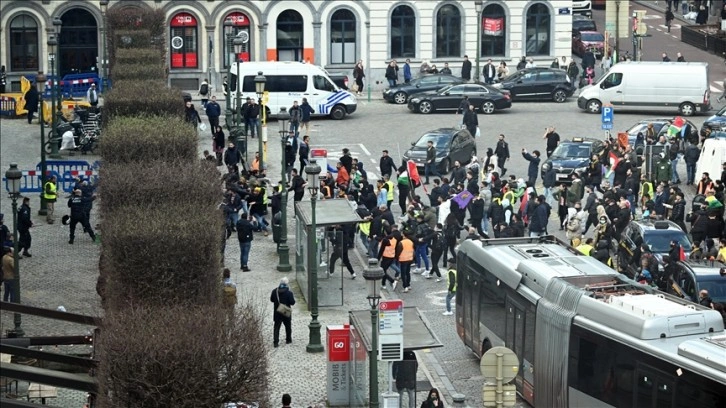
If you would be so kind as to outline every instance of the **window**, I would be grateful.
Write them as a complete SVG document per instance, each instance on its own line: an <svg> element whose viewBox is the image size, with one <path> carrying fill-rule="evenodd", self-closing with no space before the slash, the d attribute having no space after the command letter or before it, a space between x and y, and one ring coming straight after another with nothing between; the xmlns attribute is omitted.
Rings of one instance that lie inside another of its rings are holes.
<svg viewBox="0 0 726 408"><path fill-rule="evenodd" d="M330 31L331 43L331 63L336 64L354 64L356 61L356 19L353 13L347 9L340 9L333 13L331 20L331 27Z"/></svg>
<svg viewBox="0 0 726 408"><path fill-rule="evenodd" d="M620 85L622 81L623 74L621 73L612 73L604 80L602 84L602 88L605 89Z"/></svg>
<svg viewBox="0 0 726 408"><path fill-rule="evenodd" d="M10 24L10 56L11 60L10 69L13 71L35 71L39 69L38 54L38 30L36 21L30 16L26 14L21 14L13 19Z"/></svg>
<svg viewBox="0 0 726 408"><path fill-rule="evenodd" d="M240 61L250 62L250 46L251 42L250 35L250 20L246 15L240 12L232 12L227 15L223 21L230 19L234 25L230 27L224 27L223 48L224 67L229 67L230 61L234 62L235 58L233 45L227 40L227 34L231 34L247 40L243 45L240 54L237 56Z"/></svg>
<svg viewBox="0 0 726 408"><path fill-rule="evenodd" d="M335 87L326 77L318 75L314 75L316 76L313 76L313 82L315 89L326 91L334 92L335 91Z"/></svg>
<svg viewBox="0 0 726 408"><path fill-rule="evenodd" d="M415 57L416 43L416 18L412 8L404 5L397 6L391 15L391 42L390 46L391 58L411 58Z"/></svg>
<svg viewBox="0 0 726 408"><path fill-rule="evenodd" d="M421 85L428 85L435 84L439 83L439 78L436 76L428 76L421 78L418 80Z"/></svg>
<svg viewBox="0 0 726 408"><path fill-rule="evenodd" d="M506 28L505 30L506 17L502 6L495 4L491 4L483 9L482 13L481 48L481 57L498 56L504 56L506 47Z"/></svg>
<svg viewBox="0 0 726 408"><path fill-rule="evenodd" d="M436 25L436 58L451 57L461 57L461 19L459 11L456 6L449 4L441 7L437 12Z"/></svg>
<svg viewBox="0 0 726 408"><path fill-rule="evenodd" d="M550 55L550 13L548 7L542 3L535 3L527 10L526 19L526 51L527 55Z"/></svg>
<svg viewBox="0 0 726 408"><path fill-rule="evenodd" d="M287 93L296 92L306 92L308 88L308 75L265 75L266 79L265 87L265 91L271 92L283 92ZM248 75L243 78L242 92L247 93L255 93L256 91L254 80L255 75Z"/></svg>
<svg viewBox="0 0 726 408"><path fill-rule="evenodd" d="M285 10L277 17L277 55L278 61L303 61L303 50L304 38L303 21L302 16L296 10Z"/></svg>
<svg viewBox="0 0 726 408"><path fill-rule="evenodd" d="M551 82L555 80L556 78L555 73L550 71L541 71L543 72L539 72L537 81L542 82Z"/></svg>
<svg viewBox="0 0 726 408"><path fill-rule="evenodd" d="M198 68L198 56L197 21L195 17L188 13L179 13L171 19L171 42L170 40L171 49L170 53L171 57L171 69Z"/></svg>

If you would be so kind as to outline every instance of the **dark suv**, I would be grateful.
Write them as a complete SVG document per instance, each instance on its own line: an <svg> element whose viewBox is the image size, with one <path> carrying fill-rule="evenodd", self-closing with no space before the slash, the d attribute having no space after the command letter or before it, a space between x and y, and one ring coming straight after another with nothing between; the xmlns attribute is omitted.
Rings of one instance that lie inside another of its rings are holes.
<svg viewBox="0 0 726 408"><path fill-rule="evenodd" d="M726 265L718 262L713 262L707 261L703 263L693 262L678 262L676 269L669 278L669 284L666 291L695 303L699 303L699 292L702 290L707 290L713 302L726 304Z"/></svg>
<svg viewBox="0 0 726 408"><path fill-rule="evenodd" d="M443 174L448 174L455 161L459 161L461 165L468 163L477 153L476 143L474 137L465 129L445 128L441 128L427 132L416 141L411 143L411 148L404 153L403 157L404 161L413 160L420 169L419 172L423 176L423 168L425 164L427 145L428 141L432 141L437 152L435 161L439 171Z"/></svg>
<svg viewBox="0 0 726 408"><path fill-rule="evenodd" d="M664 255L667 255L670 249L670 242L674 240L680 244L687 258L692 248L692 244L687 234L676 224L670 221L635 221L628 224L622 234L617 250L617 255L618 265L624 272L627 265L637 269L641 265L633 265L634 261L634 255L640 252L640 245L644 242L648 245L650 250L661 264ZM650 271L652 274L656 271Z"/></svg>
<svg viewBox="0 0 726 408"><path fill-rule="evenodd" d="M562 141L542 166L547 164L555 169L556 173L556 181L558 185L564 183L569 184L572 180L572 174L576 171L582 175L586 172L591 158L593 154L599 154L604 150L604 145L602 140L586 138L573 138L572 140ZM544 177L544 171L542 171L542 177Z"/></svg>
<svg viewBox="0 0 726 408"><path fill-rule="evenodd" d="M516 72L504 78L493 86L502 90L508 90L514 102L515 101L535 100L554 101L560 103L565 102L574 92L575 88L567 80L566 71L559 69L540 67L536 68L527 68Z"/></svg>

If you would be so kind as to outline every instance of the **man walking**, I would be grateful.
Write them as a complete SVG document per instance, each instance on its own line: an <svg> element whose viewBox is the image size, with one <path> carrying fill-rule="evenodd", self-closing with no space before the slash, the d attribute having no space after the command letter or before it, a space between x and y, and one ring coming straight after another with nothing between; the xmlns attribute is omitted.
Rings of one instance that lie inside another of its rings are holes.
<svg viewBox="0 0 726 408"><path fill-rule="evenodd" d="M469 62L468 55L466 55L465 54L463 64L462 62L461 75L462 79L466 82L469 82L471 79L471 74L472 64L470 60Z"/></svg>
<svg viewBox="0 0 726 408"><path fill-rule="evenodd" d="M410 288L411 274L410 276L411 266L413 263L415 255L415 247L412 239L410 233L404 233L403 237L396 250L397 256L401 271L401 277L403 288L403 292L409 292Z"/></svg>
<svg viewBox="0 0 726 408"><path fill-rule="evenodd" d="M19 236L18 241L19 247L18 251L23 251L20 255L27 257L33 256L28 252L31 246L31 239L30 229L33 225L31 218L31 209L29 205L29 198L24 196L21 206L18 211L18 228Z"/></svg>
<svg viewBox="0 0 726 408"><path fill-rule="evenodd" d="M469 132L472 137L476 136L478 125L478 118L475 109L474 105L470 104L467 111L463 114L463 123Z"/></svg>
<svg viewBox="0 0 726 408"><path fill-rule="evenodd" d="M236 224L237 233L240 250L240 258L241 270L244 272L249 272L251 271L248 265L249 254L252 242L254 238L253 233L254 228L251 223L247 214L243 212Z"/></svg>
<svg viewBox="0 0 726 408"><path fill-rule="evenodd" d="M299 135L299 131L300 123L302 116L302 112L297 100L295 100L292 107L290 107L288 111L290 116L290 130L294 135L296 139Z"/></svg>
<svg viewBox="0 0 726 408"><path fill-rule="evenodd" d="M57 200L57 191L56 176L51 176L49 180L45 184L43 190L43 198L46 203L47 211L46 220L48 224L54 224L54 205Z"/></svg>
<svg viewBox="0 0 726 408"><path fill-rule="evenodd" d="M545 133L542 139L546 139L546 152L548 159L559 144L560 140L560 136L555 130L554 126L546 128Z"/></svg>
<svg viewBox="0 0 726 408"><path fill-rule="evenodd" d="M287 277L283 277L280 281L280 285L271 292L270 301L274 304L273 309L273 319L274 323L273 334L273 345L276 349L279 345L279 334L281 325L285 325L286 340L286 344L292 344L291 308L295 303L294 294L289 289L289 281Z"/></svg>
<svg viewBox="0 0 726 408"><path fill-rule="evenodd" d="M243 115L245 120L247 134L254 138L256 136L259 124L260 107L253 98L247 97L247 103L244 107Z"/></svg>
<svg viewBox="0 0 726 408"><path fill-rule="evenodd" d="M219 126L219 118L221 114L221 109L220 105L216 102L216 96L211 96L211 100L206 104L205 112L209 120L210 126L212 133L214 133L217 126Z"/></svg>
<svg viewBox="0 0 726 408"><path fill-rule="evenodd" d="M382 176L387 176L385 175L391 176L396 166L393 160L389 155L389 150L383 150L382 155L379 161L379 169Z"/></svg>
<svg viewBox="0 0 726 408"><path fill-rule="evenodd" d="M428 141L427 144L425 168L424 168L426 180L425 179L425 184L429 184L430 180L429 179L430 173L438 177L442 177L438 170L436 163L436 159L437 151L432 141Z"/></svg>
<svg viewBox="0 0 726 408"><path fill-rule="evenodd" d="M210 92L208 79L204 79L202 83L198 92L198 95L202 96L201 97L201 102L203 109L204 107L205 109L209 99L209 96L208 96Z"/></svg>
<svg viewBox="0 0 726 408"><path fill-rule="evenodd" d="M92 83L87 92L87 100L93 108L97 107L99 101L98 94L95 83Z"/></svg>
<svg viewBox="0 0 726 408"><path fill-rule="evenodd" d="M311 115L316 112L308 102L307 98L302 98L302 102L300 106L301 112L301 128L305 129L305 136L309 136L310 131L310 127Z"/></svg>
<svg viewBox="0 0 726 408"><path fill-rule="evenodd" d="M509 150L507 141L506 143L504 134L500 134L495 150L495 154L497 155L497 165L501 171L500 177L503 177L506 173L507 169L504 166L505 162L509 160L510 156Z"/></svg>
<svg viewBox="0 0 726 408"><path fill-rule="evenodd" d="M457 277L456 262L454 258L450 258L448 262L448 274L447 272L448 285L446 299L446 310L442 315L449 316L453 315L451 304L451 300L456 296L457 284Z"/></svg>

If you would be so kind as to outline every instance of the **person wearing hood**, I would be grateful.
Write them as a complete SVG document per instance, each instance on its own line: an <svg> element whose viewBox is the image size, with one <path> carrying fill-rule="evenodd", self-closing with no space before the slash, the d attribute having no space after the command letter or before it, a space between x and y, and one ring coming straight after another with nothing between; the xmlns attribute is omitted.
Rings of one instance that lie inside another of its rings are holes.
<svg viewBox="0 0 726 408"><path fill-rule="evenodd" d="M608 266L613 266L610 258L609 247L609 242L605 240L601 240L597 242L595 252L591 254L595 259Z"/></svg>
<svg viewBox="0 0 726 408"><path fill-rule="evenodd" d="M549 217L549 211L544 194L537 197L537 207L535 208L533 216L530 221L529 228L530 233L529 236L534 237L545 235L547 231L547 225Z"/></svg>
<svg viewBox="0 0 726 408"><path fill-rule="evenodd" d="M577 216L577 211L573 206L567 209L568 214L565 226L566 236L568 240L572 243L575 238L580 236L581 226L580 220Z"/></svg>
<svg viewBox="0 0 726 408"><path fill-rule="evenodd" d="M427 399L422 403L421 408L444 408L444 404L442 399L437 389L433 387L429 392Z"/></svg>
<svg viewBox="0 0 726 408"><path fill-rule="evenodd" d="M280 281L278 287L272 290L270 300L273 304L273 318L274 322L273 337L273 345L276 349L279 345L279 338L280 326L284 324L286 336L286 344L292 343L291 313L286 315L283 311L284 308L291 312L291 308L295 303L294 295L289 288L289 281L287 277L283 277ZM281 309L280 305L286 306Z"/></svg>
<svg viewBox="0 0 726 408"><path fill-rule="evenodd" d="M522 149L522 154L523 158L529 162L528 169L528 183L533 186L535 185L539 169L540 159L540 153L538 150L534 150L530 155L526 149Z"/></svg>

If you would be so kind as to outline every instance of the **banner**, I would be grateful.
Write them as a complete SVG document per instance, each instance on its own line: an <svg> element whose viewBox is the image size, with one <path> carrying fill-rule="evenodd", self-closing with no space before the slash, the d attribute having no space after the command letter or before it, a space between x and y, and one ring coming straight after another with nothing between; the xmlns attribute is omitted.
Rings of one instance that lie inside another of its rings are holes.
<svg viewBox="0 0 726 408"><path fill-rule="evenodd" d="M482 22L483 30L484 35L495 36L502 36L504 32L504 18L488 18L484 17Z"/></svg>

